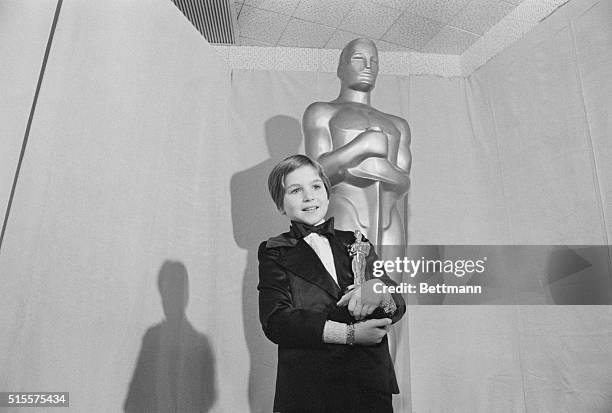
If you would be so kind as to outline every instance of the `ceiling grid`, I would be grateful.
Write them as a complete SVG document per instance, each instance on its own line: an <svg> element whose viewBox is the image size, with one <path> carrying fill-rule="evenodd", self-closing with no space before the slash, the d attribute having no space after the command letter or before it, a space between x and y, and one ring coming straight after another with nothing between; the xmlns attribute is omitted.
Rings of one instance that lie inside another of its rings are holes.
<svg viewBox="0 0 612 413"><path fill-rule="evenodd" d="M450 54L461 54L481 37L488 30L520 4L523 0L285 0L233 0L241 33L238 45L251 46L279 46L325 48L339 48L340 39L366 37L383 44L380 50Z"/></svg>
<svg viewBox="0 0 612 413"><path fill-rule="evenodd" d="M351 40L358 37L366 37L374 40L378 47L381 63L381 73L406 75L411 74L433 74L447 77L467 76L494 56L519 39L568 0L224 0L232 6L237 22L239 37L235 45L212 45L232 68L252 70L309 71L335 72L339 51Z"/></svg>

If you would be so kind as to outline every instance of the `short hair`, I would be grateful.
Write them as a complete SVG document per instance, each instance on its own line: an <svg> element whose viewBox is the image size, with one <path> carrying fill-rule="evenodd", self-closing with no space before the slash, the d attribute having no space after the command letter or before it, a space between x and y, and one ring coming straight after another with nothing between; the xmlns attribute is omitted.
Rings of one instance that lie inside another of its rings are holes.
<svg viewBox="0 0 612 413"><path fill-rule="evenodd" d="M299 155L293 155L286 158L275 166L268 176L268 188L273 201L279 211L283 211L284 207L284 201L285 189L284 182L287 175L301 167L306 166L310 166L314 168L323 182L329 199L331 190L331 184L321 165L316 161L305 155L297 154Z"/></svg>

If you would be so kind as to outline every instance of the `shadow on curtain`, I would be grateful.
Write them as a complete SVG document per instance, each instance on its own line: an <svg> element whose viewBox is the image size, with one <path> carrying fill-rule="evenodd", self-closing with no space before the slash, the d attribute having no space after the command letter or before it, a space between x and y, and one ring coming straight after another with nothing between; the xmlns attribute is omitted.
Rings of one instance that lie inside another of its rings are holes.
<svg viewBox="0 0 612 413"><path fill-rule="evenodd" d="M258 275L258 264L257 253L259 244L269 237L288 230L288 225L276 209L271 199L267 202L261 201L262 197L268 199L267 182L268 175L275 165L288 156L297 153L302 138L300 121L292 117L280 115L268 119L265 123L266 142L270 158L263 162L233 175L231 181L231 198L233 231L235 241L239 247L248 251L247 262L244 274L242 296L244 330L250 358L249 383L249 401L251 412L272 412L276 366L276 347L263 334L258 316L258 297L257 293Z"/></svg>
<svg viewBox="0 0 612 413"><path fill-rule="evenodd" d="M196 331L186 317L185 312L189 294L187 269L180 261L165 261L159 271L158 282L165 316L165 320L147 330L142 341L142 345L124 406L125 412L132 413L181 412L185 411L203 413L210 411L216 399L216 394L214 356L209 341L205 335Z"/></svg>

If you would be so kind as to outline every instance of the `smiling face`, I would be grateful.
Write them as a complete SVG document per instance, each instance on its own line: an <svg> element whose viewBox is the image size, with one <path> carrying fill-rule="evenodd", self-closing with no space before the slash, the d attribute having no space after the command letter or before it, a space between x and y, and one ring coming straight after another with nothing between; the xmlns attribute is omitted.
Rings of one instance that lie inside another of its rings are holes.
<svg viewBox="0 0 612 413"><path fill-rule="evenodd" d="M329 201L326 189L324 183L315 168L309 165L305 165L296 169L290 173L286 175L284 182L285 191L283 201L283 211L289 219L311 225L317 224L324 219L328 209Z"/></svg>
<svg viewBox="0 0 612 413"><path fill-rule="evenodd" d="M378 54L377 49L374 43L367 39L355 39L345 46L342 52L337 73L342 82L352 89L365 92L371 91L374 88L378 71Z"/></svg>

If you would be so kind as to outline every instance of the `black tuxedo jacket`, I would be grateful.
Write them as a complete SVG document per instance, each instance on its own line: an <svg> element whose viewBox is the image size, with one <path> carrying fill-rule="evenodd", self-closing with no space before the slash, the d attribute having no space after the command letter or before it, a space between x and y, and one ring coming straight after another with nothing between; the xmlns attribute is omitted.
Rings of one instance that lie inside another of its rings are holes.
<svg viewBox="0 0 612 413"><path fill-rule="evenodd" d="M259 314L265 336L278 345L278 365L274 411L301 410L315 413L323 411L328 398L346 397L350 398L362 388L388 394L399 392L386 336L380 344L372 346L325 344L322 339L325 321L354 322L346 307L338 308L336 304L343 294L312 249L303 239L296 239L290 231L262 243L259 248ZM328 237L334 258L336 273L343 272L352 279L351 259L348 254L348 248L355 240L352 232L336 230L334 235ZM391 318L394 323L405 313L405 303L400 294L393 294L397 309ZM367 274L372 274L372 262L377 259L373 246L367 258ZM396 284L385 274L380 280L389 285ZM376 310L377 317L385 316L383 312Z"/></svg>

